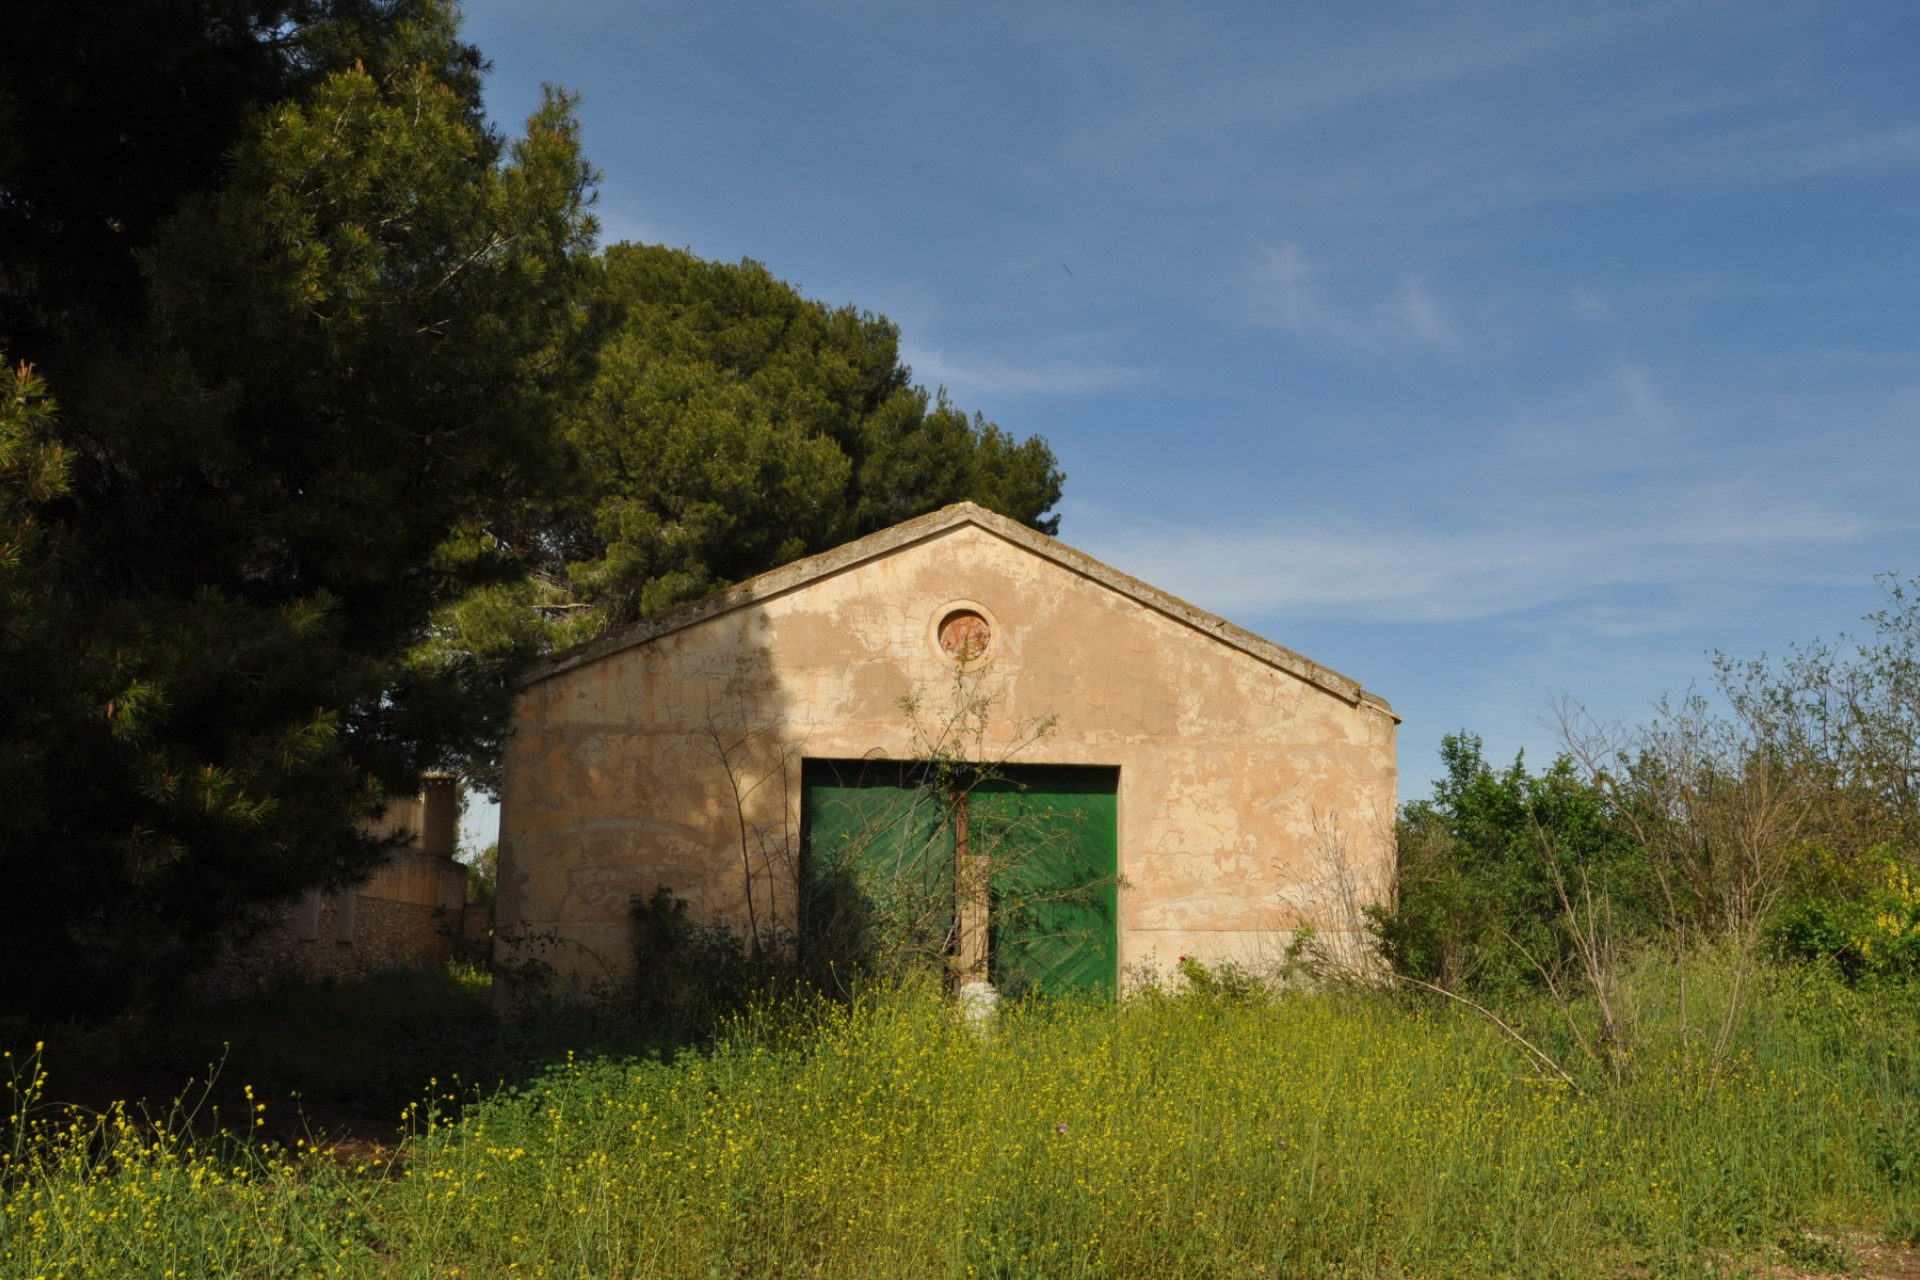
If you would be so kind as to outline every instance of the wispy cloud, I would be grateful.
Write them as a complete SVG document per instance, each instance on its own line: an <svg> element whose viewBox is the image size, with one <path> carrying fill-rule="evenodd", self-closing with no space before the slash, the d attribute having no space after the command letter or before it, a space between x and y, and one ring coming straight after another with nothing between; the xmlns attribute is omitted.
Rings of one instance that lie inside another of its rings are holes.
<svg viewBox="0 0 1920 1280"><path fill-rule="evenodd" d="M1601 322L1612 318L1612 307L1608 299L1584 287L1576 287L1567 298L1564 305L1565 314L1576 320L1591 322Z"/></svg>
<svg viewBox="0 0 1920 1280"><path fill-rule="evenodd" d="M1068 536L1096 555L1231 618L1306 617L1404 622L1454 622L1545 612L1566 617L1585 611L1592 627L1647 633L1693 626L1710 599L1762 589L1862 581L1888 564L1860 565L1885 549L1906 547L1920 527L1904 481L1920 463L1920 409L1901 395L1801 406L1806 425L1760 421L1751 403L1727 405L1727 422L1674 395L1643 367L1628 363L1548 401L1515 409L1503 429L1476 428L1474 448L1456 458L1384 463L1363 491L1347 488L1276 518L1217 523L1203 517L1143 524L1137 512L1111 518L1101 508L1067 509ZM1618 612L1622 590L1637 602Z"/></svg>
<svg viewBox="0 0 1920 1280"><path fill-rule="evenodd" d="M1664 520L1641 517L1603 525L1544 526L1531 521L1497 529L1372 528L1329 519L1244 530L1185 523L1113 530L1070 510L1075 527L1089 529L1088 550L1203 606L1231 617L1290 616L1404 622L1458 622L1583 603L1598 593L1629 587L1683 593L1617 622L1643 632L1663 630L1692 617L1699 603L1683 597L1692 586L1736 578L1749 583L1803 583L1817 578L1820 545L1855 541L1871 531L1862 522L1818 507L1747 512L1735 493L1693 495L1699 508Z"/></svg>
<svg viewBox="0 0 1920 1280"><path fill-rule="evenodd" d="M1698 424L1687 424L1649 369L1639 361L1619 362L1597 377L1516 409L1503 430L1489 432L1489 443L1503 473L1528 476L1530 490L1579 477L1590 480L1611 475L1670 473L1705 463L1699 456Z"/></svg>
<svg viewBox="0 0 1920 1280"><path fill-rule="evenodd" d="M648 220L637 217L613 201L603 200L593 211L599 222L601 243L607 245L623 242L646 244L670 243L668 230Z"/></svg>
<svg viewBox="0 0 1920 1280"><path fill-rule="evenodd" d="M1892 164L1911 164L1920 159L1920 128L1907 127L1889 130L1870 131L1853 136L1827 139L1805 147L1782 159L1781 164L1785 172L1801 176L1821 174L1847 169Z"/></svg>
<svg viewBox="0 0 1920 1280"><path fill-rule="evenodd" d="M1232 25L1202 16L1152 21L1136 12L1075 35L1071 83L1127 85L1128 94L1076 115L1041 168L1126 187L1143 203L1178 191L1177 208L1263 206L1317 246L1353 227L1372 237L1401 234L1418 225L1537 210L1551 218L1569 204L1790 185L1839 173L1910 168L1920 162L1920 133L1904 100L1864 83L1844 88L1821 78L1835 49L1807 50L1809 44L1845 45L1819 6L1784 4L1765 10L1716 3L1574 6L1468 1L1444 6L1394 6L1394 19L1357 24L1294 11Z"/></svg>
<svg viewBox="0 0 1920 1280"><path fill-rule="evenodd" d="M988 356L950 356L939 350L920 348L902 343L902 359L911 367L915 381L928 387L943 386L962 398L996 395L1075 395L1101 392L1136 384L1148 375L1143 369L1096 362L1044 361L1016 364Z"/></svg>
<svg viewBox="0 0 1920 1280"><path fill-rule="evenodd" d="M1459 344L1457 330L1444 307L1419 278L1402 274L1394 291L1384 298L1355 306L1330 299L1323 272L1310 262L1301 244L1285 241L1277 246L1259 246L1259 260L1253 275L1252 310L1255 318L1299 336L1357 348L1413 344L1451 350Z"/></svg>
<svg viewBox="0 0 1920 1280"><path fill-rule="evenodd" d="M1072 136L1063 157L1100 168L1121 168L1147 155L1209 155L1222 139L1325 119L1329 112L1368 110L1439 94L1573 51L1596 51L1659 25L1660 20L1587 6L1548 16L1534 5L1524 22L1502 4L1403 9L1394 20L1351 25L1324 13L1275 11L1253 26L1262 36L1249 39L1247 23L1157 6L1100 5L1096 17L1075 6L1037 6L1030 11L1036 38L1076 51L1067 63L1122 74L1139 87L1117 109L1087 116Z"/></svg>
<svg viewBox="0 0 1920 1280"><path fill-rule="evenodd" d="M1403 275L1395 295L1375 306L1373 316L1376 328L1385 335L1403 334L1432 346L1451 347L1457 345L1454 326L1438 302L1419 279Z"/></svg>

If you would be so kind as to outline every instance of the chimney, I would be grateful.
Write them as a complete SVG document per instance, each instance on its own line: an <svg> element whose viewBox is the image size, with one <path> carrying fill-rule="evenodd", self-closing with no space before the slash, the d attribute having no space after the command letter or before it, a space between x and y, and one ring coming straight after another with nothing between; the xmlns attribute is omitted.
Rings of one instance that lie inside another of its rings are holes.
<svg viewBox="0 0 1920 1280"><path fill-rule="evenodd" d="M454 857L457 843L458 809L455 777L450 774L427 774L422 778L423 788L421 847L425 853L449 859Z"/></svg>

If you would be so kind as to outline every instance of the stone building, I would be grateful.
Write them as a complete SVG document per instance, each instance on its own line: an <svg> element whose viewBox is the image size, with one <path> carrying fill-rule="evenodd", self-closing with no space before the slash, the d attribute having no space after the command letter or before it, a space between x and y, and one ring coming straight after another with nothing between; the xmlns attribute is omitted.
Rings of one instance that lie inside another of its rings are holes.
<svg viewBox="0 0 1920 1280"><path fill-rule="evenodd" d="M375 835L404 837L406 844L396 848L358 884L331 891L311 890L294 903L278 909L273 919L232 946L200 981L208 993L236 993L286 978L310 981L353 978L394 969L436 967L455 957L468 937L485 941L485 908L470 911L467 902L468 868L456 860L458 809L455 779L449 775L427 775L419 795L391 801L379 819L368 826Z"/></svg>
<svg viewBox="0 0 1920 1280"><path fill-rule="evenodd" d="M631 966L630 901L663 885L688 901L691 917L810 944L828 928L897 919L901 903L930 913L919 936L943 939L955 977L1108 989L1133 966L1171 966L1180 956L1257 963L1276 957L1304 925L1333 942L1356 937L1360 908L1386 884L1391 865L1397 716L1356 682L982 508L964 502L779 569L548 660L525 683L505 757L495 958L511 962L517 944L543 938L550 963L584 981L620 975Z"/></svg>

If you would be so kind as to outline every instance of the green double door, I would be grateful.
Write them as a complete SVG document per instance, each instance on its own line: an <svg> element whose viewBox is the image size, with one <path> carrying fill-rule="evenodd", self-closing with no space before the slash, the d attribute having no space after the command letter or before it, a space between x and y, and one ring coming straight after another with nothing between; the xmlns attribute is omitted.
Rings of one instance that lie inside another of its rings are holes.
<svg viewBox="0 0 1920 1280"><path fill-rule="evenodd" d="M1117 769L1035 765L1001 766L979 773L888 761L809 760L804 763L802 822L803 934L815 954L834 961L929 968L950 964L958 948L962 913L956 905L956 863L962 839L970 866L984 858L988 885L988 959L992 980L1005 992L1112 994L1117 985Z"/></svg>

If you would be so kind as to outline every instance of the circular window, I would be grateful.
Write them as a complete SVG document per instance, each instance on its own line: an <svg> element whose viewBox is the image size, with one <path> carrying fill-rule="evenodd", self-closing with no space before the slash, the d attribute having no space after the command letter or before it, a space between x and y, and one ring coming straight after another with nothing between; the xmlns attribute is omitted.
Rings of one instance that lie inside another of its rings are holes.
<svg viewBox="0 0 1920 1280"><path fill-rule="evenodd" d="M971 609L955 609L941 620L938 630L938 639L941 649L952 658L964 662L984 656L991 642L992 634L990 625L980 613Z"/></svg>

